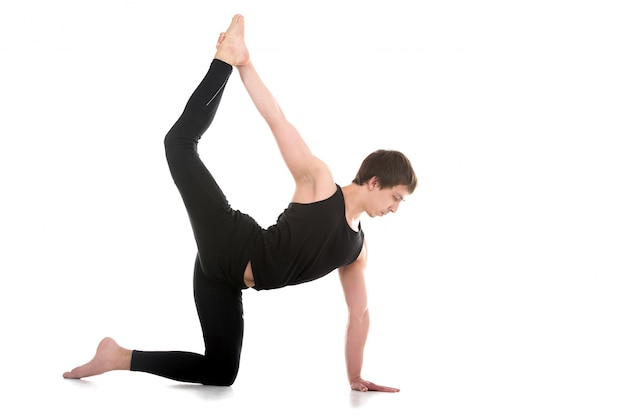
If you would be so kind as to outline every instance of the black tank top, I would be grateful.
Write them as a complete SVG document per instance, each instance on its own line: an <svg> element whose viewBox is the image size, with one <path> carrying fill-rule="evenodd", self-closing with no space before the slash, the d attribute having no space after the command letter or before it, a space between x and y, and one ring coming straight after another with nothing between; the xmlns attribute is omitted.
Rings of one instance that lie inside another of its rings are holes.
<svg viewBox="0 0 626 417"><path fill-rule="evenodd" d="M348 224L346 220L344 196L341 189L337 184L337 191L327 199L307 204L291 203L278 218L276 224L262 231L257 237L251 258L251 265L257 291L271 289L308 282L324 276L336 269L354 262L360 253L363 245L364 234L359 223L359 231L354 231Z"/></svg>

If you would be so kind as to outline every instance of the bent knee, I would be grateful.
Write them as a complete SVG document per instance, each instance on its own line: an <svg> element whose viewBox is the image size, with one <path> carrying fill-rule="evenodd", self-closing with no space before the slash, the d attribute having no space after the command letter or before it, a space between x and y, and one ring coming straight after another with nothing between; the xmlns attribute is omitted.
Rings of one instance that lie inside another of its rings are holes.
<svg viewBox="0 0 626 417"><path fill-rule="evenodd" d="M195 149L199 140L199 137L195 137L192 135L188 135L176 130L170 130L165 136L163 143L166 151L173 149L188 148Z"/></svg>
<svg viewBox="0 0 626 417"><path fill-rule="evenodd" d="M215 375L217 374L208 375L201 381L202 385L219 386L228 387L233 385L237 377L237 371L232 372L226 372L221 374Z"/></svg>
<svg viewBox="0 0 626 417"><path fill-rule="evenodd" d="M165 137L163 141L164 149L165 147L166 152L171 149L176 145L178 137L178 136L174 134L170 131Z"/></svg>

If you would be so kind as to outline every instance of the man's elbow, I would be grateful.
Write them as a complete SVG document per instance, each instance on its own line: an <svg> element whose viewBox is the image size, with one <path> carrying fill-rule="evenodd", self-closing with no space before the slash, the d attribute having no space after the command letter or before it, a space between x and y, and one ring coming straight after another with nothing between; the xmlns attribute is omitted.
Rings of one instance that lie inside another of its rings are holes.
<svg viewBox="0 0 626 417"><path fill-rule="evenodd" d="M367 307L365 307L365 308L357 310L358 311L351 310L349 314L349 320L351 323L358 324L369 323L369 311Z"/></svg>

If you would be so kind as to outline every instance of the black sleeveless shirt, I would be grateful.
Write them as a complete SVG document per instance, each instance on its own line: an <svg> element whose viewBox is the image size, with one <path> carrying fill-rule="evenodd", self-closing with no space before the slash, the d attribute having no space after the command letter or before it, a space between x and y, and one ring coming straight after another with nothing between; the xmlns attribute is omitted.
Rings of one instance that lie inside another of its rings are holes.
<svg viewBox="0 0 626 417"><path fill-rule="evenodd" d="M337 184L337 191L327 199L307 204L291 203L278 218L276 224L262 231L257 237L251 256L251 264L256 290L264 290L299 284L317 279L342 266L348 265L356 260L362 249L364 236L359 223L359 232L353 230L346 221L345 202L341 188Z"/></svg>

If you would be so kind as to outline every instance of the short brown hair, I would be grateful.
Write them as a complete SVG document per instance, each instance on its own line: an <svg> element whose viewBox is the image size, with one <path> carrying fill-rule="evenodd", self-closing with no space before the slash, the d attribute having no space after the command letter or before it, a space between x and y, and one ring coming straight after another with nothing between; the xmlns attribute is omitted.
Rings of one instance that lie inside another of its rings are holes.
<svg viewBox="0 0 626 417"><path fill-rule="evenodd" d="M380 149L367 156L363 161L356 176L352 182L358 185L362 185L368 182L371 178L375 177L378 179L381 188L391 188L397 185L402 185L407 186L409 193L413 193L417 186L417 177L408 158L403 153L393 150L384 150Z"/></svg>

